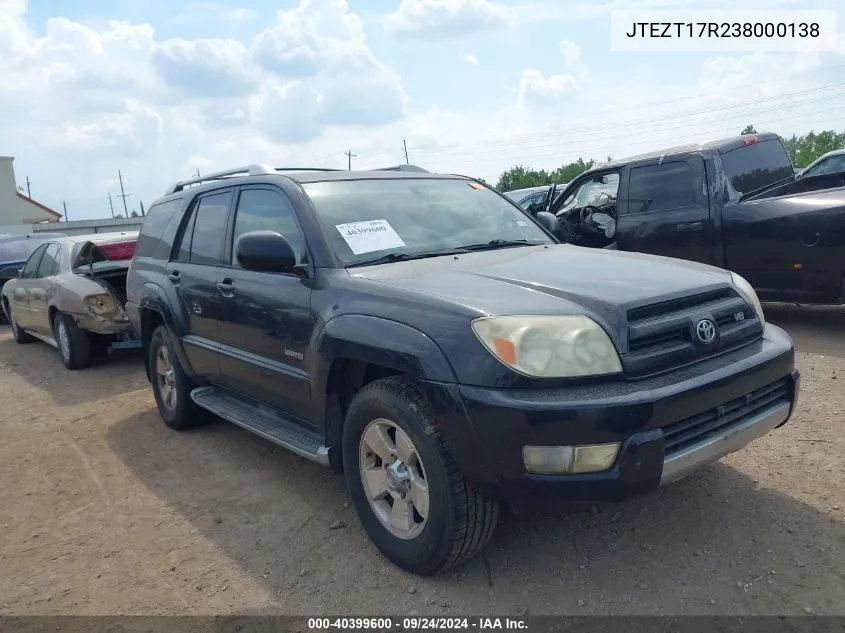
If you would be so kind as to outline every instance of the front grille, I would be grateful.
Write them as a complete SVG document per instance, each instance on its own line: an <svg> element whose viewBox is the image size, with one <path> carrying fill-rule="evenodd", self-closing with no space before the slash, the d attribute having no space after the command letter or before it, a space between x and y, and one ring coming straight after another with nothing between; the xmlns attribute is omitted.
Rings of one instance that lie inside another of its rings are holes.
<svg viewBox="0 0 845 633"><path fill-rule="evenodd" d="M670 455L702 441L724 429L741 424L762 410L777 402L790 402L789 383L788 379L784 378L717 407L663 428L665 439L665 456Z"/></svg>
<svg viewBox="0 0 845 633"><path fill-rule="evenodd" d="M643 377L671 370L741 346L759 338L762 334L762 326L752 307L730 287L632 309L628 311L628 351L621 358L625 374L630 377ZM714 342L706 345L697 341L695 335L696 323L705 318L714 321L718 335ZM736 320L741 313L741 320Z"/></svg>

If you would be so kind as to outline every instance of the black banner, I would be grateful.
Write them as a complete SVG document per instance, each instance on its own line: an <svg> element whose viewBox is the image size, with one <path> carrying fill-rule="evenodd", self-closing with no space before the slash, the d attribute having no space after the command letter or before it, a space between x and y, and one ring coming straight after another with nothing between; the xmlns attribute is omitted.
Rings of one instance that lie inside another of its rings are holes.
<svg viewBox="0 0 845 633"><path fill-rule="evenodd" d="M509 631L531 633L826 633L845 633L845 616L685 616L681 617L657 616L453 616L449 617L425 616L318 616L312 617L290 616L242 616L0 616L0 633L268 633L272 632L307 633L322 631L388 632L445 631Z"/></svg>

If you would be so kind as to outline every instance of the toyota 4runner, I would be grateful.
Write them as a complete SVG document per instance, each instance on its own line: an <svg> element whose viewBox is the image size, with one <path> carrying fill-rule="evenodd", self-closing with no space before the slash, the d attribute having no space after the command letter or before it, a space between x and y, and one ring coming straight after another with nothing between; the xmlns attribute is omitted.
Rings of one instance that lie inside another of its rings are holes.
<svg viewBox="0 0 845 633"><path fill-rule="evenodd" d="M491 537L501 503L515 508L556 495L578 499L617 500L670 483L788 422L800 387L791 339L766 321L755 292L742 277L711 266L670 258L559 244L546 225L477 180L410 168L364 171L281 169L255 165L174 184L148 211L128 273L126 311L143 342L146 368L161 418L176 431L220 417L308 458L343 472L357 514L372 541L395 564L420 575L443 571L478 553Z"/></svg>

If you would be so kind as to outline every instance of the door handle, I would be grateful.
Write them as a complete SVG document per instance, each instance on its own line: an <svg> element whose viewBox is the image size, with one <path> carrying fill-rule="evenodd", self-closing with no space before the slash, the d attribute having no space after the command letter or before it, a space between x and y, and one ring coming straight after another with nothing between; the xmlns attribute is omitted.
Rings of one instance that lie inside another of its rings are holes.
<svg viewBox="0 0 845 633"><path fill-rule="evenodd" d="M680 232L699 231L703 230L703 222L694 222L692 223L684 223L676 225L676 230Z"/></svg>
<svg viewBox="0 0 845 633"><path fill-rule="evenodd" d="M221 282L217 282L217 287L220 293L225 297L230 297L234 295L235 287L234 282L230 279L225 279Z"/></svg>
<svg viewBox="0 0 845 633"><path fill-rule="evenodd" d="M180 279L180 272L176 270L169 272L168 274L168 278L174 283L178 283Z"/></svg>

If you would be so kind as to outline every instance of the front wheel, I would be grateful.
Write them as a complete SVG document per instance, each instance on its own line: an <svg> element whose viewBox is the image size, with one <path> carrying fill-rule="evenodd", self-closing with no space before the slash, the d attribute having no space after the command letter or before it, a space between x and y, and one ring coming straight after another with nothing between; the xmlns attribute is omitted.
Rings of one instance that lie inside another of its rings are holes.
<svg viewBox="0 0 845 633"><path fill-rule="evenodd" d="M389 377L369 384L356 395L349 408L344 425L342 446L345 477L356 511L371 540L395 564L412 573L430 575L445 571L478 554L489 541L497 522L499 507L497 503L483 498L470 488L450 454L438 429L431 406L413 382L403 377Z"/></svg>
<svg viewBox="0 0 845 633"><path fill-rule="evenodd" d="M18 344L25 344L32 343L35 339L20 327L17 323L7 302L4 298L4 304L5 312L8 318L14 339Z"/></svg>

